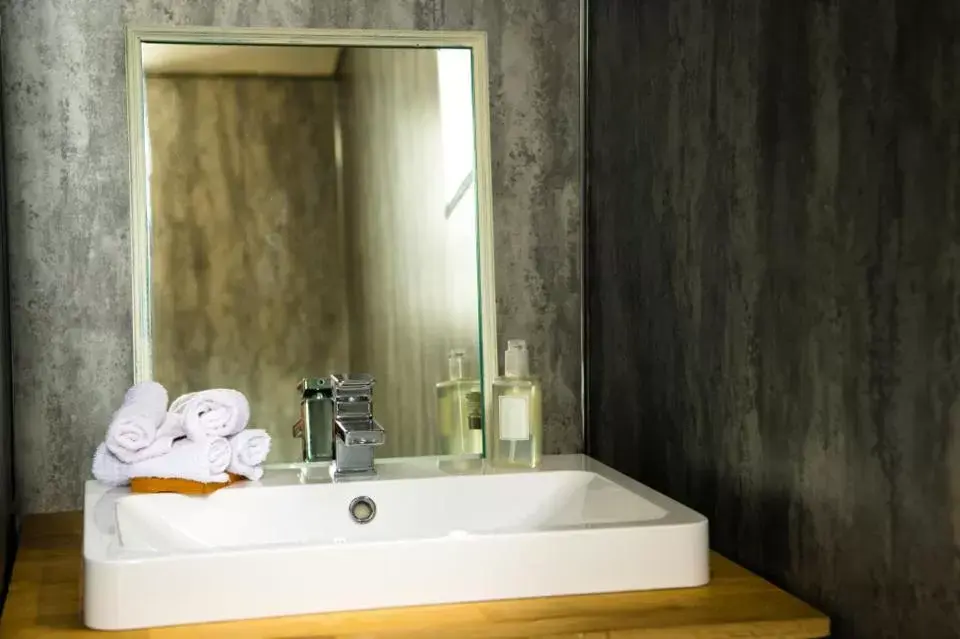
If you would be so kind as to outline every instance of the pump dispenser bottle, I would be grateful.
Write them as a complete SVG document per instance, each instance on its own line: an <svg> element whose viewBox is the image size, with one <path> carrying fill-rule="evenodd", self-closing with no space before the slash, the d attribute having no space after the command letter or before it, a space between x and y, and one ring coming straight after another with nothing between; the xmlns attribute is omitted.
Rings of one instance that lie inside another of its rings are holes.
<svg viewBox="0 0 960 639"><path fill-rule="evenodd" d="M542 455L541 387L538 380L531 376L529 368L529 356L525 340L509 340L504 357L504 375L493 381L492 426L490 461L495 467L539 467Z"/></svg>
<svg viewBox="0 0 960 639"><path fill-rule="evenodd" d="M439 454L447 456L480 456L483 452L483 433L482 394L479 380L468 376L466 351L457 349L450 351L448 358L449 379L436 384L439 433L438 442Z"/></svg>

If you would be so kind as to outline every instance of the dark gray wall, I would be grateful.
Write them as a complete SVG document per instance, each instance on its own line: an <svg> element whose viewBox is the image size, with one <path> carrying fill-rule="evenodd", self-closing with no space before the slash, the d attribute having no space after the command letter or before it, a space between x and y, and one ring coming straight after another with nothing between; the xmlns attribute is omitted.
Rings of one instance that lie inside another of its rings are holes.
<svg viewBox="0 0 960 639"><path fill-rule="evenodd" d="M128 146L125 117L124 28L127 24L358 28L475 29L488 31L490 61L498 325L502 338L526 336L531 342L534 368L543 376L546 449L552 452L577 450L580 445L579 273L578 247L580 229L578 164L579 0L368 0L247 2L242 0L125 0L119 3L89 0L0 1L0 18L3 22L3 101L7 118L15 388L16 451L24 504L29 513L77 508L92 451L132 376L130 255L128 209Z"/></svg>
<svg viewBox="0 0 960 639"><path fill-rule="evenodd" d="M778 2L754 0L595 0L590 11L588 271L590 444L597 457L708 515L713 547L831 614L839 637L960 637L960 149L960 4L952 0L851 0Z"/></svg>

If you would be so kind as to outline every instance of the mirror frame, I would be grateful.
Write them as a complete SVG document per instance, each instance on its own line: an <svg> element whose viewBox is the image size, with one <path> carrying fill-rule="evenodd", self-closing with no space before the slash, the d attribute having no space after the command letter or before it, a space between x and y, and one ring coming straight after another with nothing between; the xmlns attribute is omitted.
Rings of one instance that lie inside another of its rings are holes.
<svg viewBox="0 0 960 639"><path fill-rule="evenodd" d="M126 30L126 84L129 145L132 305L134 383L149 380L153 374L151 263L152 228L149 210L146 167L145 95L141 44L146 43L365 47L418 48L466 48L472 51L475 150L476 154L475 170L477 203L477 248L480 303L479 347L479 371L484 388L485 414L489 416L492 399L492 383L498 372L498 355L494 250L489 86L486 33L481 31L436 31L329 29L184 27L148 27L128 26ZM304 375L318 373L304 370Z"/></svg>

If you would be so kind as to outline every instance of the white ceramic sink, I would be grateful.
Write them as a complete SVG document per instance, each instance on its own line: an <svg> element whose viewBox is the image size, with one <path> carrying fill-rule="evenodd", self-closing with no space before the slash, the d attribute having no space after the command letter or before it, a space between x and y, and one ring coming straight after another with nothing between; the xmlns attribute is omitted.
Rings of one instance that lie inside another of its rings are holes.
<svg viewBox="0 0 960 639"><path fill-rule="evenodd" d="M205 497L174 495L131 495L127 489L108 489L93 481L86 483L84 533L84 613L87 626L99 629L122 629L346 610L585 593L698 586L708 582L708 524L706 518L586 456L546 456L542 470L510 473L450 475L438 470L436 457L378 461L378 479L331 484L323 467L269 470L262 482L230 487ZM357 524L351 516L349 504L362 495L375 502L376 514L367 524Z"/></svg>

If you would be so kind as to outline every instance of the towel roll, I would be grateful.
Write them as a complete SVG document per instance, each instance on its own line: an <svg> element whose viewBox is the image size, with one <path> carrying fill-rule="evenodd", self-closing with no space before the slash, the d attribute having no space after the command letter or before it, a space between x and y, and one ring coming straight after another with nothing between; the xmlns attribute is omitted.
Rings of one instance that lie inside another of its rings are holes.
<svg viewBox="0 0 960 639"><path fill-rule="evenodd" d="M109 438L107 442L107 447L119 460L125 463L135 463L168 453L176 440L185 436L183 425L183 417L173 413L166 413L163 421L157 431L155 440L148 446L136 451L131 451L122 447L111 447Z"/></svg>
<svg viewBox="0 0 960 639"><path fill-rule="evenodd" d="M219 483L229 481L229 476L225 472L231 461L232 450L228 441L223 438L212 438L201 441L182 439L175 441L167 454L132 463L123 463L102 444L96 449L92 468L94 477L102 483L112 486L128 485L131 479L140 477L177 478L206 483Z"/></svg>
<svg viewBox="0 0 960 639"><path fill-rule="evenodd" d="M158 436L166 437L166 431L160 433L166 419L168 395L166 389L157 382L147 381L135 385L126 392L123 403L114 415L108 428L105 440L109 450L120 459L126 462L133 462L163 454L168 450L173 440L164 439L157 445Z"/></svg>
<svg viewBox="0 0 960 639"><path fill-rule="evenodd" d="M262 478L263 472L261 465L265 460L269 452L271 444L271 436L263 429L250 429L242 431L228 439L231 449L231 460L227 470L231 473L256 481Z"/></svg>
<svg viewBox="0 0 960 639"><path fill-rule="evenodd" d="M247 399L241 392L230 389L212 389L188 394L177 398L170 406L170 411L183 416L183 427L187 437L196 441L212 438L228 437L240 432L246 427L250 416L250 407Z"/></svg>

